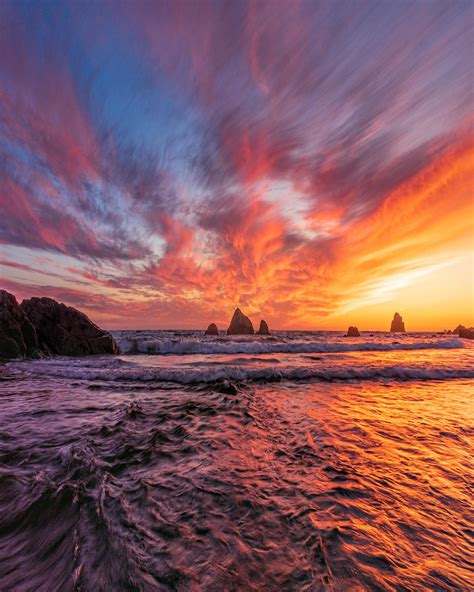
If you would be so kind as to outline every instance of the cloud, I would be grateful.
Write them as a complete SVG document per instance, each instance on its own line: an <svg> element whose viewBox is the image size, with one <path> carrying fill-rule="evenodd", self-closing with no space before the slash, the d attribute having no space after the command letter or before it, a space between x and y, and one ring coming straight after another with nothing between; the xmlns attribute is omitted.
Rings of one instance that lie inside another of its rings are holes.
<svg viewBox="0 0 474 592"><path fill-rule="evenodd" d="M150 323L171 326L176 322L202 326L212 315L222 322L238 304L280 326L315 326L318 321L394 290L401 280L428 270L436 271L453 253L470 249L473 217L469 192L472 176L471 134L472 74L468 68L473 20L467 3L432 2L429 7L368 4L352 7L310 2L205 2L107 3L54 11L27 3L3 3L0 15L7 26L0 29L0 245L70 258L78 265L44 270L44 282L38 282L39 270L23 261L6 264L11 274L22 271L22 280L5 278L29 290L61 296L72 304L88 308L115 325Z"/></svg>

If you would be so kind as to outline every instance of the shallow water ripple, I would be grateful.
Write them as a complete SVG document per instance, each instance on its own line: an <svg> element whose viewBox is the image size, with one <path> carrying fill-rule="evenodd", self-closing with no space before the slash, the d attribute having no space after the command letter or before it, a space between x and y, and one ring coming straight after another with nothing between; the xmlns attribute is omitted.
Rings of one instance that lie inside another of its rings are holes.
<svg viewBox="0 0 474 592"><path fill-rule="evenodd" d="M26 366L4 365L0 370L0 591L80 591L117 590L164 591L367 591L470 590L472 571L473 520L472 497L474 415L471 380L416 381L276 382L221 380L190 385L162 382L123 381L46 375ZM97 358L80 364L122 368L126 361Z"/></svg>

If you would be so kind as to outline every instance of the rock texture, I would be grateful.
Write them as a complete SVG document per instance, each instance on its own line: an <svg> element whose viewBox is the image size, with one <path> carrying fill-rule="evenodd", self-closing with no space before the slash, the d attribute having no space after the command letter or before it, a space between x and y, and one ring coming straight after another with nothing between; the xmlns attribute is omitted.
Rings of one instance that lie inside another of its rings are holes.
<svg viewBox="0 0 474 592"><path fill-rule="evenodd" d="M262 335L270 335L269 329L268 325L265 320L261 320L258 332L257 333L257 334Z"/></svg>
<svg viewBox="0 0 474 592"><path fill-rule="evenodd" d="M227 335L251 334L255 333L252 323L248 317L243 314L239 308L237 308L234 313L229 327L227 330Z"/></svg>
<svg viewBox="0 0 474 592"><path fill-rule="evenodd" d="M459 335L461 330L465 330L467 328L463 327L465 326L459 325L453 330L453 332L451 333Z"/></svg>
<svg viewBox="0 0 474 592"><path fill-rule="evenodd" d="M219 335L219 332L217 327L215 323L211 323L208 327L205 333L205 335L210 335L215 336Z"/></svg>
<svg viewBox="0 0 474 592"><path fill-rule="evenodd" d="M48 354L55 354L67 356L79 356L93 354L119 353L119 349L112 336L92 323L86 315L79 311L49 298L39 298L35 297L21 302L21 308L31 323L35 327L39 349Z"/></svg>
<svg viewBox="0 0 474 592"><path fill-rule="evenodd" d="M14 296L4 290L0 290L0 358L4 359L28 356L34 356L38 355L38 346L37 337L35 329L16 300Z"/></svg>
<svg viewBox="0 0 474 592"><path fill-rule="evenodd" d="M391 325L390 332L405 332L405 326L403 320L401 316L397 311L394 315Z"/></svg>
<svg viewBox="0 0 474 592"><path fill-rule="evenodd" d="M360 337L360 334L358 328L354 326L350 326L348 329L346 337Z"/></svg>
<svg viewBox="0 0 474 592"><path fill-rule="evenodd" d="M462 326L459 330L459 337L461 338L470 339L474 339L474 327L467 328L463 327Z"/></svg>

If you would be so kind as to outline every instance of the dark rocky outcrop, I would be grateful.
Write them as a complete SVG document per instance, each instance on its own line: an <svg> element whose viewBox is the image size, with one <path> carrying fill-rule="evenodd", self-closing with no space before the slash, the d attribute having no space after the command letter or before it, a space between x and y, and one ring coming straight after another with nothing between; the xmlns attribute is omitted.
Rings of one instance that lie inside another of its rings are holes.
<svg viewBox="0 0 474 592"><path fill-rule="evenodd" d="M354 326L350 326L348 329L346 336L347 337L360 337L360 334L358 328Z"/></svg>
<svg viewBox="0 0 474 592"><path fill-rule="evenodd" d="M248 317L243 314L239 308L237 308L234 313L229 327L227 330L227 335L251 334L255 333L252 323Z"/></svg>
<svg viewBox="0 0 474 592"><path fill-rule="evenodd" d="M119 349L112 336L91 322L85 314L73 308L57 302L50 298L39 298L35 297L21 302L21 308L31 323L35 327L39 349L48 354L55 354L67 356L78 356L94 354L119 353Z"/></svg>
<svg viewBox="0 0 474 592"><path fill-rule="evenodd" d="M218 328L217 327L215 323L211 323L208 327L205 333L205 335L218 336L219 334Z"/></svg>
<svg viewBox="0 0 474 592"><path fill-rule="evenodd" d="M459 330L459 337L461 338L470 339L474 339L474 327L467 328L463 327L462 326Z"/></svg>
<svg viewBox="0 0 474 592"><path fill-rule="evenodd" d="M466 328L462 325L458 325L453 331L452 333L455 334L459 335L461 330L465 330Z"/></svg>
<svg viewBox="0 0 474 592"><path fill-rule="evenodd" d="M261 320L260 324L259 329L257 332L257 334L262 335L270 335L269 329L268 325L265 320Z"/></svg>
<svg viewBox="0 0 474 592"><path fill-rule="evenodd" d="M13 295L4 290L0 290L0 358L4 359L38 355L38 346L37 337L35 329L18 303Z"/></svg>
<svg viewBox="0 0 474 592"><path fill-rule="evenodd" d="M390 332L405 332L405 326L403 320L401 316L397 311L394 315L391 325Z"/></svg>

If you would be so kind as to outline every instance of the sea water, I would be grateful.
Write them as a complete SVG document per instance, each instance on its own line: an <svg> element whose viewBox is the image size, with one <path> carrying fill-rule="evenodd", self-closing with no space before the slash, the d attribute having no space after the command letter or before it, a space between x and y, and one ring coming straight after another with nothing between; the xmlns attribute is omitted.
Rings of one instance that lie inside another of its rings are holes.
<svg viewBox="0 0 474 592"><path fill-rule="evenodd" d="M335 332L275 332L271 336L211 337L192 331L122 331L114 333L124 355L15 361L0 365L0 591L92 591L107 590L180 591L371 591L472 590L473 506L474 344L451 335L366 333L354 340Z"/></svg>

